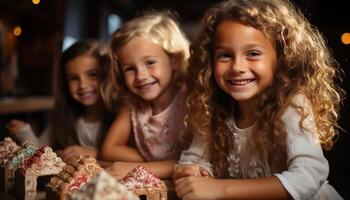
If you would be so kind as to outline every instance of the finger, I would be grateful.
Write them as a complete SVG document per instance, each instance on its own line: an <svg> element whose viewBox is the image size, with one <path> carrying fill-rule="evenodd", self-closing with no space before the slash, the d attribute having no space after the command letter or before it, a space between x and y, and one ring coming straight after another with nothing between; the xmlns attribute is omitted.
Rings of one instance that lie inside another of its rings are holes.
<svg viewBox="0 0 350 200"><path fill-rule="evenodd" d="M15 123L11 121L11 123L10 121L7 125L6 123L6 127L9 129L13 129L16 128L16 123Z"/></svg>
<svg viewBox="0 0 350 200"><path fill-rule="evenodd" d="M112 172L112 171L111 167L107 167L106 169L105 167L105 171L111 174Z"/></svg>
<svg viewBox="0 0 350 200"><path fill-rule="evenodd" d="M109 174L113 176L117 175L116 171L110 168L105 170L109 173Z"/></svg>
<svg viewBox="0 0 350 200"><path fill-rule="evenodd" d="M185 169L183 173L184 176L199 176L200 174L198 169L194 169L193 168L189 169Z"/></svg>
<svg viewBox="0 0 350 200"><path fill-rule="evenodd" d="M183 171L179 170L175 172L173 176L173 180L174 182L178 179L179 179L183 177L182 172Z"/></svg>
<svg viewBox="0 0 350 200"><path fill-rule="evenodd" d="M115 168L109 167L111 168L106 169L107 172L116 179L118 180L122 178L118 171L118 170L115 169Z"/></svg>
<svg viewBox="0 0 350 200"><path fill-rule="evenodd" d="M8 124L8 125L12 125L12 126L16 124L17 123L19 122L16 120L11 120Z"/></svg>
<svg viewBox="0 0 350 200"><path fill-rule="evenodd" d="M180 178L182 178L188 176L198 176L198 173L191 168L184 168L180 170L175 174L174 175L174 179L176 180Z"/></svg>
<svg viewBox="0 0 350 200"><path fill-rule="evenodd" d="M175 191L177 195L180 199L183 199L188 193L192 193L191 192L190 188L185 186L181 186L180 188L176 188Z"/></svg>
<svg viewBox="0 0 350 200"><path fill-rule="evenodd" d="M65 155L68 155L76 152L76 150L75 146L69 146L65 148L62 153Z"/></svg>
<svg viewBox="0 0 350 200"><path fill-rule="evenodd" d="M175 190L178 196L181 197L185 195L188 191L189 187L188 182L188 178L182 178L178 179L175 183Z"/></svg>
<svg viewBox="0 0 350 200"><path fill-rule="evenodd" d="M201 175L206 177L209 176L209 172L205 169L204 168L200 168L200 171Z"/></svg>
<svg viewBox="0 0 350 200"><path fill-rule="evenodd" d="M120 180L124 178L124 175L120 174L116 174L114 177L118 180Z"/></svg>
<svg viewBox="0 0 350 200"><path fill-rule="evenodd" d="M68 160L77 154L74 152L69 151L67 152L63 152L62 156L63 160Z"/></svg>

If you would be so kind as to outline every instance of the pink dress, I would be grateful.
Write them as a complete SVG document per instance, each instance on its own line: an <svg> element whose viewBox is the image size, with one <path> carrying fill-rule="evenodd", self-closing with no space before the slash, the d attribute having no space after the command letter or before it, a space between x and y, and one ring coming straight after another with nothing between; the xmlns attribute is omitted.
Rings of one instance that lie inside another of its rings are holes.
<svg viewBox="0 0 350 200"><path fill-rule="evenodd" d="M135 139L135 141L139 151L146 161L154 161L165 160L178 159L184 147L183 143L181 142L180 135L184 130L184 118L186 110L185 99L185 95L183 92L179 92L175 97L169 106L160 113L152 116L152 109L150 104L141 103L132 105L131 113L131 117Z"/></svg>

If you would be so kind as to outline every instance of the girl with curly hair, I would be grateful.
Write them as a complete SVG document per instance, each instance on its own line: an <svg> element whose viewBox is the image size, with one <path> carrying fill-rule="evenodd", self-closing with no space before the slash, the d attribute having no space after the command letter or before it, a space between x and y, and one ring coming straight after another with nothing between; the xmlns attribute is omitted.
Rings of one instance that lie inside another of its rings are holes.
<svg viewBox="0 0 350 200"><path fill-rule="evenodd" d="M188 128L193 131L194 137L190 149L183 151L174 175L176 194L183 199L288 199L342 199L339 195L327 182L329 167L321 148L330 149L337 134L337 123L339 107L342 100L343 92L337 84L339 69L319 31L307 21L301 12L287 0L229 0L220 3L208 10L203 19L197 36L191 49L188 86L189 94L187 101L189 109L186 120Z"/></svg>
<svg viewBox="0 0 350 200"><path fill-rule="evenodd" d="M183 119L186 112L184 85L187 68L187 60L189 56L189 43L184 33L180 28L172 13L168 11L148 11L123 25L123 26L113 34L111 44L115 65L110 71L109 75L105 81L104 94L107 104L114 108L115 102L121 101L121 108L109 131L102 147L102 158L108 161L115 161L108 171L119 179L124 177L126 173L141 163L157 176L161 178L171 178L174 165L179 158L185 144L179 138L180 133L185 129Z"/></svg>

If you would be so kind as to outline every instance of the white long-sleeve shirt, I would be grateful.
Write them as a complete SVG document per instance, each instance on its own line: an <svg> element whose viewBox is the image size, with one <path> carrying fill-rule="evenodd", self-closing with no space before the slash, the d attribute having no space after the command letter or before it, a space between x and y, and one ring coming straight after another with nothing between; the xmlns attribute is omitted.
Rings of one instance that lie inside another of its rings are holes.
<svg viewBox="0 0 350 200"><path fill-rule="evenodd" d="M249 139L255 124L247 128L241 129L236 126L233 118L226 122L232 133L232 137L235 137L235 147L231 150L227 159L229 166L228 168L229 178L253 178L266 177L274 175L279 179L284 187L294 199L303 199L307 200L314 199L343 199L327 181L329 170L328 162L323 154L321 146L317 138L315 130L315 124L312 116L308 116L302 124L310 131L306 131L299 126L300 115L294 108L290 107L286 111L282 117L284 123L288 134L287 145L288 143L288 169L279 173L271 174L267 161L261 160L250 160L248 166L243 166L241 161L244 156L244 148L247 148L246 144ZM208 144L203 140L195 136L189 149L182 152L179 164L196 164L205 169L212 175L213 171L210 161L210 155L208 151Z"/></svg>
<svg viewBox="0 0 350 200"><path fill-rule="evenodd" d="M98 136L100 129L101 123L100 121L96 122L90 123L85 122L83 118L79 118L77 121L76 126L77 130L77 134L79 145L96 149L98 148ZM46 145L51 146L50 141L49 131L47 127L42 134L38 137L35 135L30 125L31 124L26 124L18 133L14 135L15 138L20 144L26 141L30 141L31 142L37 146L41 146Z"/></svg>

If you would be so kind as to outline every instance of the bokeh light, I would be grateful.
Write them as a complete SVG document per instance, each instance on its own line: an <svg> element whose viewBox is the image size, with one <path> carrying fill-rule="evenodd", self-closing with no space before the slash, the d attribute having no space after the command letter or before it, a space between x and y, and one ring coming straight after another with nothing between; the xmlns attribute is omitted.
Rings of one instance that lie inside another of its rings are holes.
<svg viewBox="0 0 350 200"><path fill-rule="evenodd" d="M350 44L350 33L343 33L341 37L341 39L342 43L346 45Z"/></svg>
<svg viewBox="0 0 350 200"><path fill-rule="evenodd" d="M19 36L22 34L22 28L20 26L16 26L13 30L13 34L18 37Z"/></svg>
<svg viewBox="0 0 350 200"><path fill-rule="evenodd" d="M34 5L38 5L40 2L40 0L32 0L32 2Z"/></svg>

